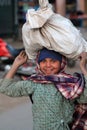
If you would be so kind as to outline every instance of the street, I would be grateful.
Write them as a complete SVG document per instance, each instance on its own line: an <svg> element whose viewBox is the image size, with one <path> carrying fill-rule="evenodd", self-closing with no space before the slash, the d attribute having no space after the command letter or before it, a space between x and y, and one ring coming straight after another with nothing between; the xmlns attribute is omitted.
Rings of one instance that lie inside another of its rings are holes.
<svg viewBox="0 0 87 130"><path fill-rule="evenodd" d="M31 107L31 103L30 102L28 103L24 103L20 105L18 105L15 107L9 110L2 113L0 113L0 130L32 130L32 118Z"/></svg>

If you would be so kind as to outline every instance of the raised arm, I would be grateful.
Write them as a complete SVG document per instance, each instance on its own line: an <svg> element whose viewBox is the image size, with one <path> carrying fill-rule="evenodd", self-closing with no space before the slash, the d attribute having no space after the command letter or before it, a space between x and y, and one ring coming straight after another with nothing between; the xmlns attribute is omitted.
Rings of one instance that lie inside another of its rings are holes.
<svg viewBox="0 0 87 130"><path fill-rule="evenodd" d="M10 70L8 72L5 77L6 78L10 79L13 78L17 70L22 64L26 63L28 58L25 52L26 51L21 51L20 53L15 59L12 65Z"/></svg>
<svg viewBox="0 0 87 130"><path fill-rule="evenodd" d="M87 61L87 52L83 52L82 54L81 52L80 59L80 66L81 70L85 77L86 75L87 77L87 71L86 67Z"/></svg>
<svg viewBox="0 0 87 130"><path fill-rule="evenodd" d="M23 50L16 58L13 63L12 67L11 68L7 74L4 78L0 79L0 93L2 93L9 96L13 97L28 96L33 93L35 84L31 81L28 80L24 81L15 81L13 78L18 68L27 61L27 56L25 52Z"/></svg>
<svg viewBox="0 0 87 130"><path fill-rule="evenodd" d="M84 90L80 97L77 99L79 103L87 103L87 71L86 67L87 61L87 52L83 52L82 54L81 52L80 59L80 67L85 79L85 85Z"/></svg>

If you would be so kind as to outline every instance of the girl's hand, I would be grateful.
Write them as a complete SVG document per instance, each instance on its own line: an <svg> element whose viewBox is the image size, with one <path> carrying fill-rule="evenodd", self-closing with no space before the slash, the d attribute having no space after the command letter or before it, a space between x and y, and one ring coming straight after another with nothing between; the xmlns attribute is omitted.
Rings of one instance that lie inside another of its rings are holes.
<svg viewBox="0 0 87 130"><path fill-rule="evenodd" d="M10 79L14 77L14 76L17 71L17 70L19 67L20 66L26 62L27 62L28 57L27 56L25 52L26 51L24 51L20 52L20 53L15 59L12 66L11 67L11 68L8 72L5 77L6 78Z"/></svg>
<svg viewBox="0 0 87 130"><path fill-rule="evenodd" d="M13 65L16 65L18 67L27 62L28 57L27 56L25 52L26 51L21 51L19 55L15 58Z"/></svg>
<svg viewBox="0 0 87 130"><path fill-rule="evenodd" d="M82 52L80 56L80 66L81 70L84 75L87 75L86 65L87 63L87 52Z"/></svg>

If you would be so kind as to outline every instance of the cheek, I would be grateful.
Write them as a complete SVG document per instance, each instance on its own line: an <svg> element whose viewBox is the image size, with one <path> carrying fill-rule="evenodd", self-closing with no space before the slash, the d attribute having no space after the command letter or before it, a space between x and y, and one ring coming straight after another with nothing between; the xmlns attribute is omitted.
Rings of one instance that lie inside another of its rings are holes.
<svg viewBox="0 0 87 130"><path fill-rule="evenodd" d="M61 64L59 63L55 64L54 63L54 67L58 72L61 68Z"/></svg>
<svg viewBox="0 0 87 130"><path fill-rule="evenodd" d="M42 70L44 66L41 62L39 66L40 68L40 70Z"/></svg>
<svg viewBox="0 0 87 130"><path fill-rule="evenodd" d="M58 64L58 69L62 68L61 67L61 64Z"/></svg>

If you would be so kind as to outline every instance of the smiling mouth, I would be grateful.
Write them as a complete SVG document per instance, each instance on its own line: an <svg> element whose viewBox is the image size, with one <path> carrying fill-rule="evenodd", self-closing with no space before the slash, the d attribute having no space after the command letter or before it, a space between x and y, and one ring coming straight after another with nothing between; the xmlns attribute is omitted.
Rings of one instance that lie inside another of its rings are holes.
<svg viewBox="0 0 87 130"><path fill-rule="evenodd" d="M48 74L50 74L54 71L51 69L49 70L44 71Z"/></svg>

